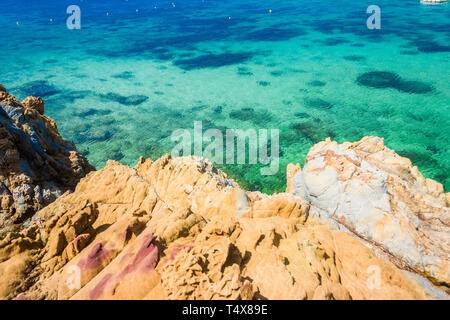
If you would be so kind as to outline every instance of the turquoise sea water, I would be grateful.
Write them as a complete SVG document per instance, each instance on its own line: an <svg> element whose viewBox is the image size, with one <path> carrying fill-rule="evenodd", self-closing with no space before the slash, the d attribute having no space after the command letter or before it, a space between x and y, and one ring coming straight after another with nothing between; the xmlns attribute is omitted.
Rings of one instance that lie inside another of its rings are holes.
<svg viewBox="0 0 450 320"><path fill-rule="evenodd" d="M21 100L29 95L41 95L46 101L46 114L55 119L62 135L73 142L98 169L110 158L134 166L139 156L155 158L171 151L174 144L169 136L177 128L193 129L194 121L203 121L203 128L280 129L280 173L274 176L260 176L260 165L218 165L247 188L269 192L285 189L285 165L290 162L302 162L311 146L329 136L340 142L358 140L367 135L384 136L387 146L410 158L426 177L436 179L450 189L450 152L448 147L450 135L450 4L420 5L419 0L321 1L262 0L232 1L214 0L148 1L138 0L71 1L1 0L0 25L4 38L0 45L0 82ZM81 30L68 30L66 9L71 3L81 7ZM366 28L367 7L374 4L381 8L381 30L370 30Z"/></svg>

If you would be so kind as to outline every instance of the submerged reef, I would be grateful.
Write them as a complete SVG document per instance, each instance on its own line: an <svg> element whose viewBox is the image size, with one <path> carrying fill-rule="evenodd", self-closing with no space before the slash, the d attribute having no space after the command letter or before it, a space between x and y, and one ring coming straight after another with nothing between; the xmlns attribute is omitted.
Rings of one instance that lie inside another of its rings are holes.
<svg viewBox="0 0 450 320"><path fill-rule="evenodd" d="M433 86L429 84L420 81L416 81L404 80L397 74L391 72L379 71L375 71L373 72L369 72L362 74L358 77L356 81L359 85L374 88L380 89L385 88L392 88L402 92L416 94L423 94L433 92L434 90Z"/></svg>
<svg viewBox="0 0 450 320"><path fill-rule="evenodd" d="M172 158L169 154L155 161L141 157L134 168L110 160L102 170L95 171L71 144L61 139L52 120L42 116L43 100L33 97L20 104L1 87L1 125L6 127L1 137L0 151L11 150L19 158L37 154L36 150L26 149L34 143L42 147L47 166L54 164L51 159L59 155L56 163L67 164L63 173L55 166L32 172L38 175L48 171L71 177L66 183L71 186L81 179L74 190L67 192L35 213L31 221L20 228L8 230L0 241L0 299L91 299L444 299L448 299L450 290L449 256L450 252L450 193L445 193L442 184L424 177L410 161L387 148L380 137L367 137L357 142L339 144L328 138L311 147L302 170L300 164L288 164L287 169L287 186L285 192L270 195L246 191L206 159L197 157ZM250 107L230 112L231 118L240 119L255 113ZM9 181L20 181L23 172L9 171ZM296 124L293 128L308 135L308 124ZM11 214L2 211L3 220L11 219ZM27 126L27 134L18 132ZM4 134L16 134L17 140ZM54 176L44 177L53 183ZM299 114L299 118L307 118L307 114ZM37 123L43 123L39 132Z"/></svg>

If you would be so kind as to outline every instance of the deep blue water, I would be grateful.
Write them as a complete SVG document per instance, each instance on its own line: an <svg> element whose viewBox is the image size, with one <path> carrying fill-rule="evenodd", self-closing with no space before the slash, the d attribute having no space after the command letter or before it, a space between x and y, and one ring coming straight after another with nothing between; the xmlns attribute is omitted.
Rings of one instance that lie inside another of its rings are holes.
<svg viewBox="0 0 450 320"><path fill-rule="evenodd" d="M0 82L21 100L29 95L41 95L46 101L46 114L55 119L63 136L74 142L96 167L100 168L111 158L133 166L141 155L154 158L170 152L173 146L170 135L177 128L193 128L193 121L203 121L203 128L280 129L280 174L261 177L258 165L218 165L248 188L270 192L284 187L284 168L288 162L303 162L311 145L329 136L339 141L355 141L367 135L383 136L387 145L413 161L426 177L434 178L449 188L450 151L447 144L450 139L450 4L422 5L418 1L338 1L218 1L204 0L160 1L129 0L93 1L20 1L2 0L0 26L4 36L0 52ZM366 27L367 7L373 3L381 8L381 30L370 30ZM68 30L66 9L71 3L81 7L81 30Z"/></svg>

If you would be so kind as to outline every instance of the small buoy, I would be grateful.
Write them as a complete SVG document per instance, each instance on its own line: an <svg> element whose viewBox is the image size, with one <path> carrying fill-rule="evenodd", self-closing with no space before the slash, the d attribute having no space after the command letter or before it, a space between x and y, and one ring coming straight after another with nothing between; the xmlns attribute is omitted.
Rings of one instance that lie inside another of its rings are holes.
<svg viewBox="0 0 450 320"><path fill-rule="evenodd" d="M109 16L109 12L107 12L106 15Z"/></svg>
<svg viewBox="0 0 450 320"><path fill-rule="evenodd" d="M136 10L137 14L139 11L137 8Z"/></svg>
<svg viewBox="0 0 450 320"><path fill-rule="evenodd" d="M19 22L17 20L16 25L19 25Z"/></svg>
<svg viewBox="0 0 450 320"><path fill-rule="evenodd" d="M229 15L228 20L231 20L231 16L230 17Z"/></svg>
<svg viewBox="0 0 450 320"><path fill-rule="evenodd" d="M51 22L54 20L50 19L50 23Z"/></svg>
<svg viewBox="0 0 450 320"><path fill-rule="evenodd" d="M269 9L269 13L272 13L272 11L273 10Z"/></svg>

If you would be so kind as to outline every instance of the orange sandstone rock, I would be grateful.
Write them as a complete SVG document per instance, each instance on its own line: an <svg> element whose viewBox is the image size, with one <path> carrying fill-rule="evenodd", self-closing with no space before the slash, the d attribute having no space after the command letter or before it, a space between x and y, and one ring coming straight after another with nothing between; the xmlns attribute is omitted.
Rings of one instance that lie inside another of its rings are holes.
<svg viewBox="0 0 450 320"><path fill-rule="evenodd" d="M427 299L437 297L429 289L363 244L348 232L341 231L330 220L309 216L310 206L290 193L271 196L243 191L238 185L204 159L191 157L173 159L168 155L156 161L143 160L133 169L111 161L100 171L92 172L82 179L73 193L66 194L39 212L36 224L20 232L13 232L0 242L0 298L9 299L25 296L29 299L297 299Z"/></svg>

